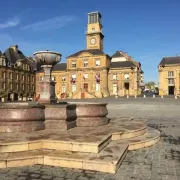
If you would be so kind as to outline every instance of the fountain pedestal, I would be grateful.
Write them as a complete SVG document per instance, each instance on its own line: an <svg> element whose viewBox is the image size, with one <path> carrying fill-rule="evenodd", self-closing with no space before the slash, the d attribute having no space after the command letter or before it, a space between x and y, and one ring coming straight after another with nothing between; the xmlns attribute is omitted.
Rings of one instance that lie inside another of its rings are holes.
<svg viewBox="0 0 180 180"><path fill-rule="evenodd" d="M40 67L42 67L44 71L44 75L43 80L39 82L40 84L40 98L38 102L42 104L54 104L56 103L55 92L55 86L56 82L54 81L52 81L51 77L52 65L43 65Z"/></svg>

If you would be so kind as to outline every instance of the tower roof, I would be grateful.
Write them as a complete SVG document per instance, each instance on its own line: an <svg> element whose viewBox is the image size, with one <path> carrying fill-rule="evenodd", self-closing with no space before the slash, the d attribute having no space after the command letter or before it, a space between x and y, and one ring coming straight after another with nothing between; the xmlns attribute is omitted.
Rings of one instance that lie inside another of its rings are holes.
<svg viewBox="0 0 180 180"><path fill-rule="evenodd" d="M101 13L97 11L93 11L95 12L89 12L88 15L93 14L98 14L100 18L102 17Z"/></svg>

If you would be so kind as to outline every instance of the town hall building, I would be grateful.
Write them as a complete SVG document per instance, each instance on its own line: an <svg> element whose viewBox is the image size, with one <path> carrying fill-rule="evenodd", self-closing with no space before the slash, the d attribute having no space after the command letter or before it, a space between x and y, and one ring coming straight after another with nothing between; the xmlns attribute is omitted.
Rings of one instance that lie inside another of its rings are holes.
<svg viewBox="0 0 180 180"><path fill-rule="evenodd" d="M56 81L56 95L58 99L67 98L79 99L84 98L99 98L111 96L123 96L128 95L133 96L141 94L141 86L143 83L143 72L141 69L141 64L128 55L127 53L120 51L115 52L115 54L111 56L104 52L104 39L102 22L102 15L98 12L93 12L88 14L88 22L86 36L86 49L77 52L67 57L66 63L56 64L52 72L52 80ZM43 80L43 71L36 72L36 95L40 94L39 81Z"/></svg>

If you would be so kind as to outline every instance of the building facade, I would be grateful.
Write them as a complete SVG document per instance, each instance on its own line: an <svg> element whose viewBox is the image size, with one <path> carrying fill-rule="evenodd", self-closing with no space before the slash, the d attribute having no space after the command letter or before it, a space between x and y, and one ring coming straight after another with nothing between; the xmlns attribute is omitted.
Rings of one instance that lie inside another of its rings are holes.
<svg viewBox="0 0 180 180"><path fill-rule="evenodd" d="M52 71L52 80L56 80L56 95L58 99L65 98L72 98L76 99L85 98L99 98L111 96L116 95L120 96L129 95L139 95L141 92L141 85L142 75L141 64L137 62L131 57L126 53L119 51L115 53L112 57L105 53L104 52L104 39L103 30L101 22L102 15L98 12L93 12L88 14L88 20L86 36L86 49L77 52L67 57L66 62L67 63L57 64ZM36 87L38 96L39 92L40 89L38 83L43 77L43 72L39 71L36 75L37 83Z"/></svg>
<svg viewBox="0 0 180 180"><path fill-rule="evenodd" d="M1 52L0 55L0 100L3 101L25 101L29 99L29 100L33 98L35 94L36 79L35 75L35 71L34 66L35 68L35 62L33 62L33 60L29 58L24 56L22 52L18 50L18 46L16 45L8 48L3 54Z"/></svg>
<svg viewBox="0 0 180 180"><path fill-rule="evenodd" d="M159 77L159 94L162 95L180 95L180 56L175 56L177 57L164 57L161 61L158 67Z"/></svg>

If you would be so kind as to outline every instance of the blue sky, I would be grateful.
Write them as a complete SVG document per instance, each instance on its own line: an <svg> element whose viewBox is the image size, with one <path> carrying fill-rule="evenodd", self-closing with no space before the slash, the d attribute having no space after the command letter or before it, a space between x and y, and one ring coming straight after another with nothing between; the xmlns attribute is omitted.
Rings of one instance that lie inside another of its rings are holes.
<svg viewBox="0 0 180 180"><path fill-rule="evenodd" d="M105 53L111 55L117 50L122 50L129 53L134 59L141 62L145 75L145 81L153 80L158 81L158 76L157 67L163 56L175 56L180 53L180 0L93 0L86 1L84 0L32 0L28 1L20 0L9 1L5 0L1 0L0 23L0 50L4 51L9 46L17 43L25 55L32 55L35 51L47 49L60 52L63 56L61 62L65 62L67 56L80 50L85 49L85 33L87 25L87 12L97 11L101 12L103 19L104 32L105 38L104 43Z"/></svg>

